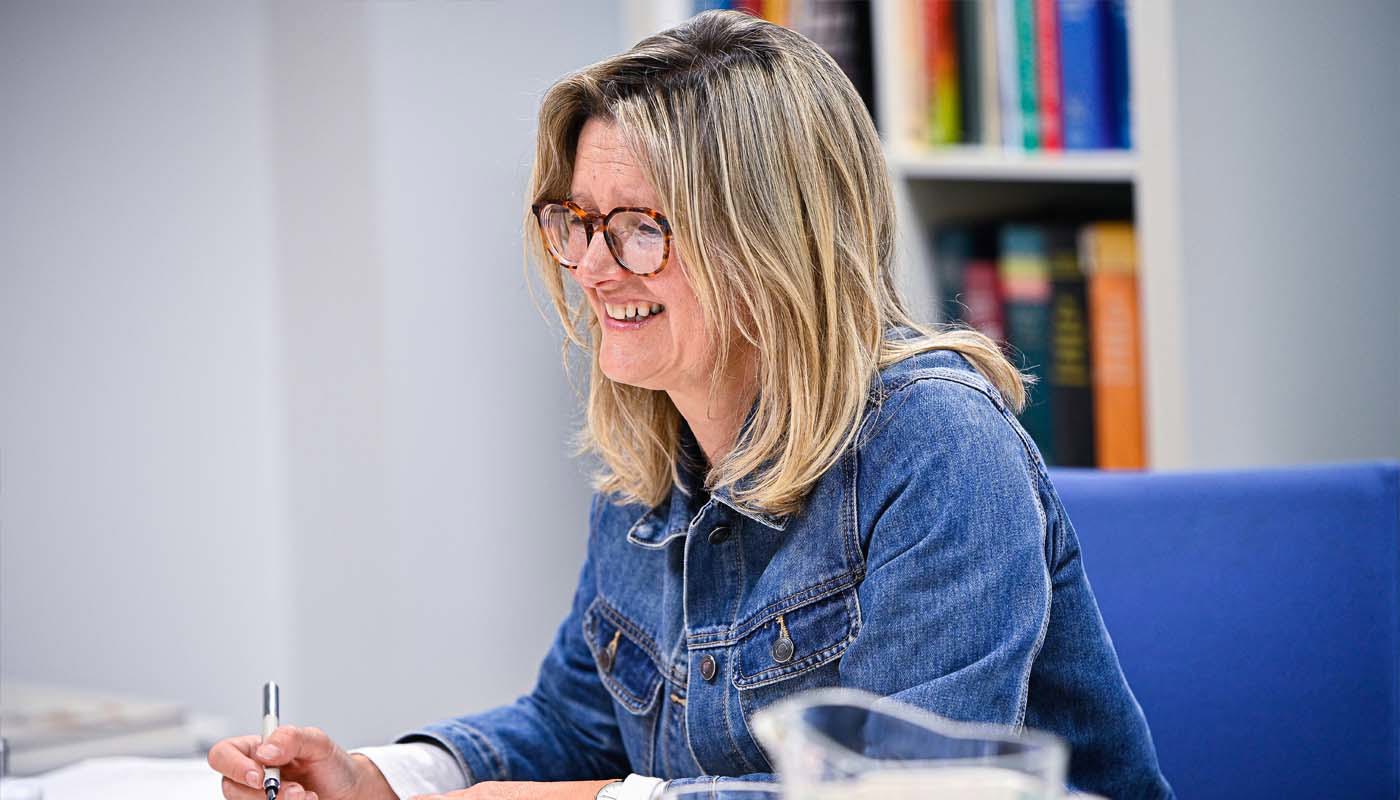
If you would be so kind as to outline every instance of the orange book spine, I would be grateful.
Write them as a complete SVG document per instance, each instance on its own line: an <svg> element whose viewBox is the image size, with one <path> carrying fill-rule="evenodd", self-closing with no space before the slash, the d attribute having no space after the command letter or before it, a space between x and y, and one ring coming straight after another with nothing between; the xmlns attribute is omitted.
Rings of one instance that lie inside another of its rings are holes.
<svg viewBox="0 0 1400 800"><path fill-rule="evenodd" d="M1142 469L1146 467L1146 458L1138 295L1136 242L1132 225L1119 223L1097 223L1085 226L1080 243L1081 258L1086 271L1095 416L1095 445L1097 466L1107 469Z"/></svg>

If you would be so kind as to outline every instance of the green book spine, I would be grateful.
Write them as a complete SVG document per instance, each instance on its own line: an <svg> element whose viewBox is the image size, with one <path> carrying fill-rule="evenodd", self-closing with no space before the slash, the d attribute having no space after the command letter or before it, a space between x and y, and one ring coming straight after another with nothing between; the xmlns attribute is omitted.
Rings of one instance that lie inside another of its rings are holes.
<svg viewBox="0 0 1400 800"><path fill-rule="evenodd" d="M972 247L972 235L968 229L958 224L935 228L933 233L934 247L934 262L939 304L939 322L948 323L965 321L966 317L961 299L964 288L963 279L966 265L971 255Z"/></svg>
<svg viewBox="0 0 1400 800"><path fill-rule="evenodd" d="M1051 299L1052 289L1045 227L1040 225L1007 224L1001 231L999 274L1005 301L1005 320L1008 342L1015 350L1013 361L1018 368L1035 376L1035 383L1029 388L1027 404L1020 416L1021 424L1035 441L1047 463L1055 464L1053 399L1048 380L1052 368L1051 331Z"/></svg>
<svg viewBox="0 0 1400 800"><path fill-rule="evenodd" d="M1039 109L1036 75L1037 54L1034 9L1034 0L1016 0L1015 15L1017 38L1018 68L1021 102L1023 134L1023 145L1026 150L1040 150Z"/></svg>

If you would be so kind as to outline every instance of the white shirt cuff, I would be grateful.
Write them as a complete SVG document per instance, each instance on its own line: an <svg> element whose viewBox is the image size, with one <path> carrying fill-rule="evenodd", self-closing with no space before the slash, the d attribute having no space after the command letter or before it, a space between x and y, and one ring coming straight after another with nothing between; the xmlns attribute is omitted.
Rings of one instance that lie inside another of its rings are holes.
<svg viewBox="0 0 1400 800"><path fill-rule="evenodd" d="M453 755L442 747L425 742L410 742L399 744L359 748L351 751L365 756L370 759L383 775L397 797L403 800L419 795L444 793L467 788L467 777Z"/></svg>
<svg viewBox="0 0 1400 800"><path fill-rule="evenodd" d="M617 800L650 800L654 797L659 797L665 781L659 778L643 776L636 774L630 774L625 778L617 796Z"/></svg>

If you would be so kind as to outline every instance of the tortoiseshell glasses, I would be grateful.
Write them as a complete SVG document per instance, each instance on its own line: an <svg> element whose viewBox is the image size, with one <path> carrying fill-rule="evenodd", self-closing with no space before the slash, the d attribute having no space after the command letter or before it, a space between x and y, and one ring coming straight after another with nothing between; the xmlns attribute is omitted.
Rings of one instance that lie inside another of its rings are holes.
<svg viewBox="0 0 1400 800"><path fill-rule="evenodd" d="M610 252L619 265L640 277L658 274L668 264L672 237L670 224L660 212L644 207L617 207L605 215L587 211L570 200L542 201L531 206L538 223L544 244L554 259L565 268L576 269L581 262L595 233L601 231Z"/></svg>

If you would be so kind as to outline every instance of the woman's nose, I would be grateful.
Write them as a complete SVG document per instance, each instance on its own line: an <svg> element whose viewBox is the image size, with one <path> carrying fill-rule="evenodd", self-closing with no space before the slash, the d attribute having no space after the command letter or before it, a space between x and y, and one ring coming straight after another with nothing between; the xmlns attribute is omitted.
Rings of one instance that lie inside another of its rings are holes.
<svg viewBox="0 0 1400 800"><path fill-rule="evenodd" d="M593 236L575 272L580 282L587 286L592 287L609 280L615 280L622 277L623 269L613 256L607 245L604 233L598 230Z"/></svg>

